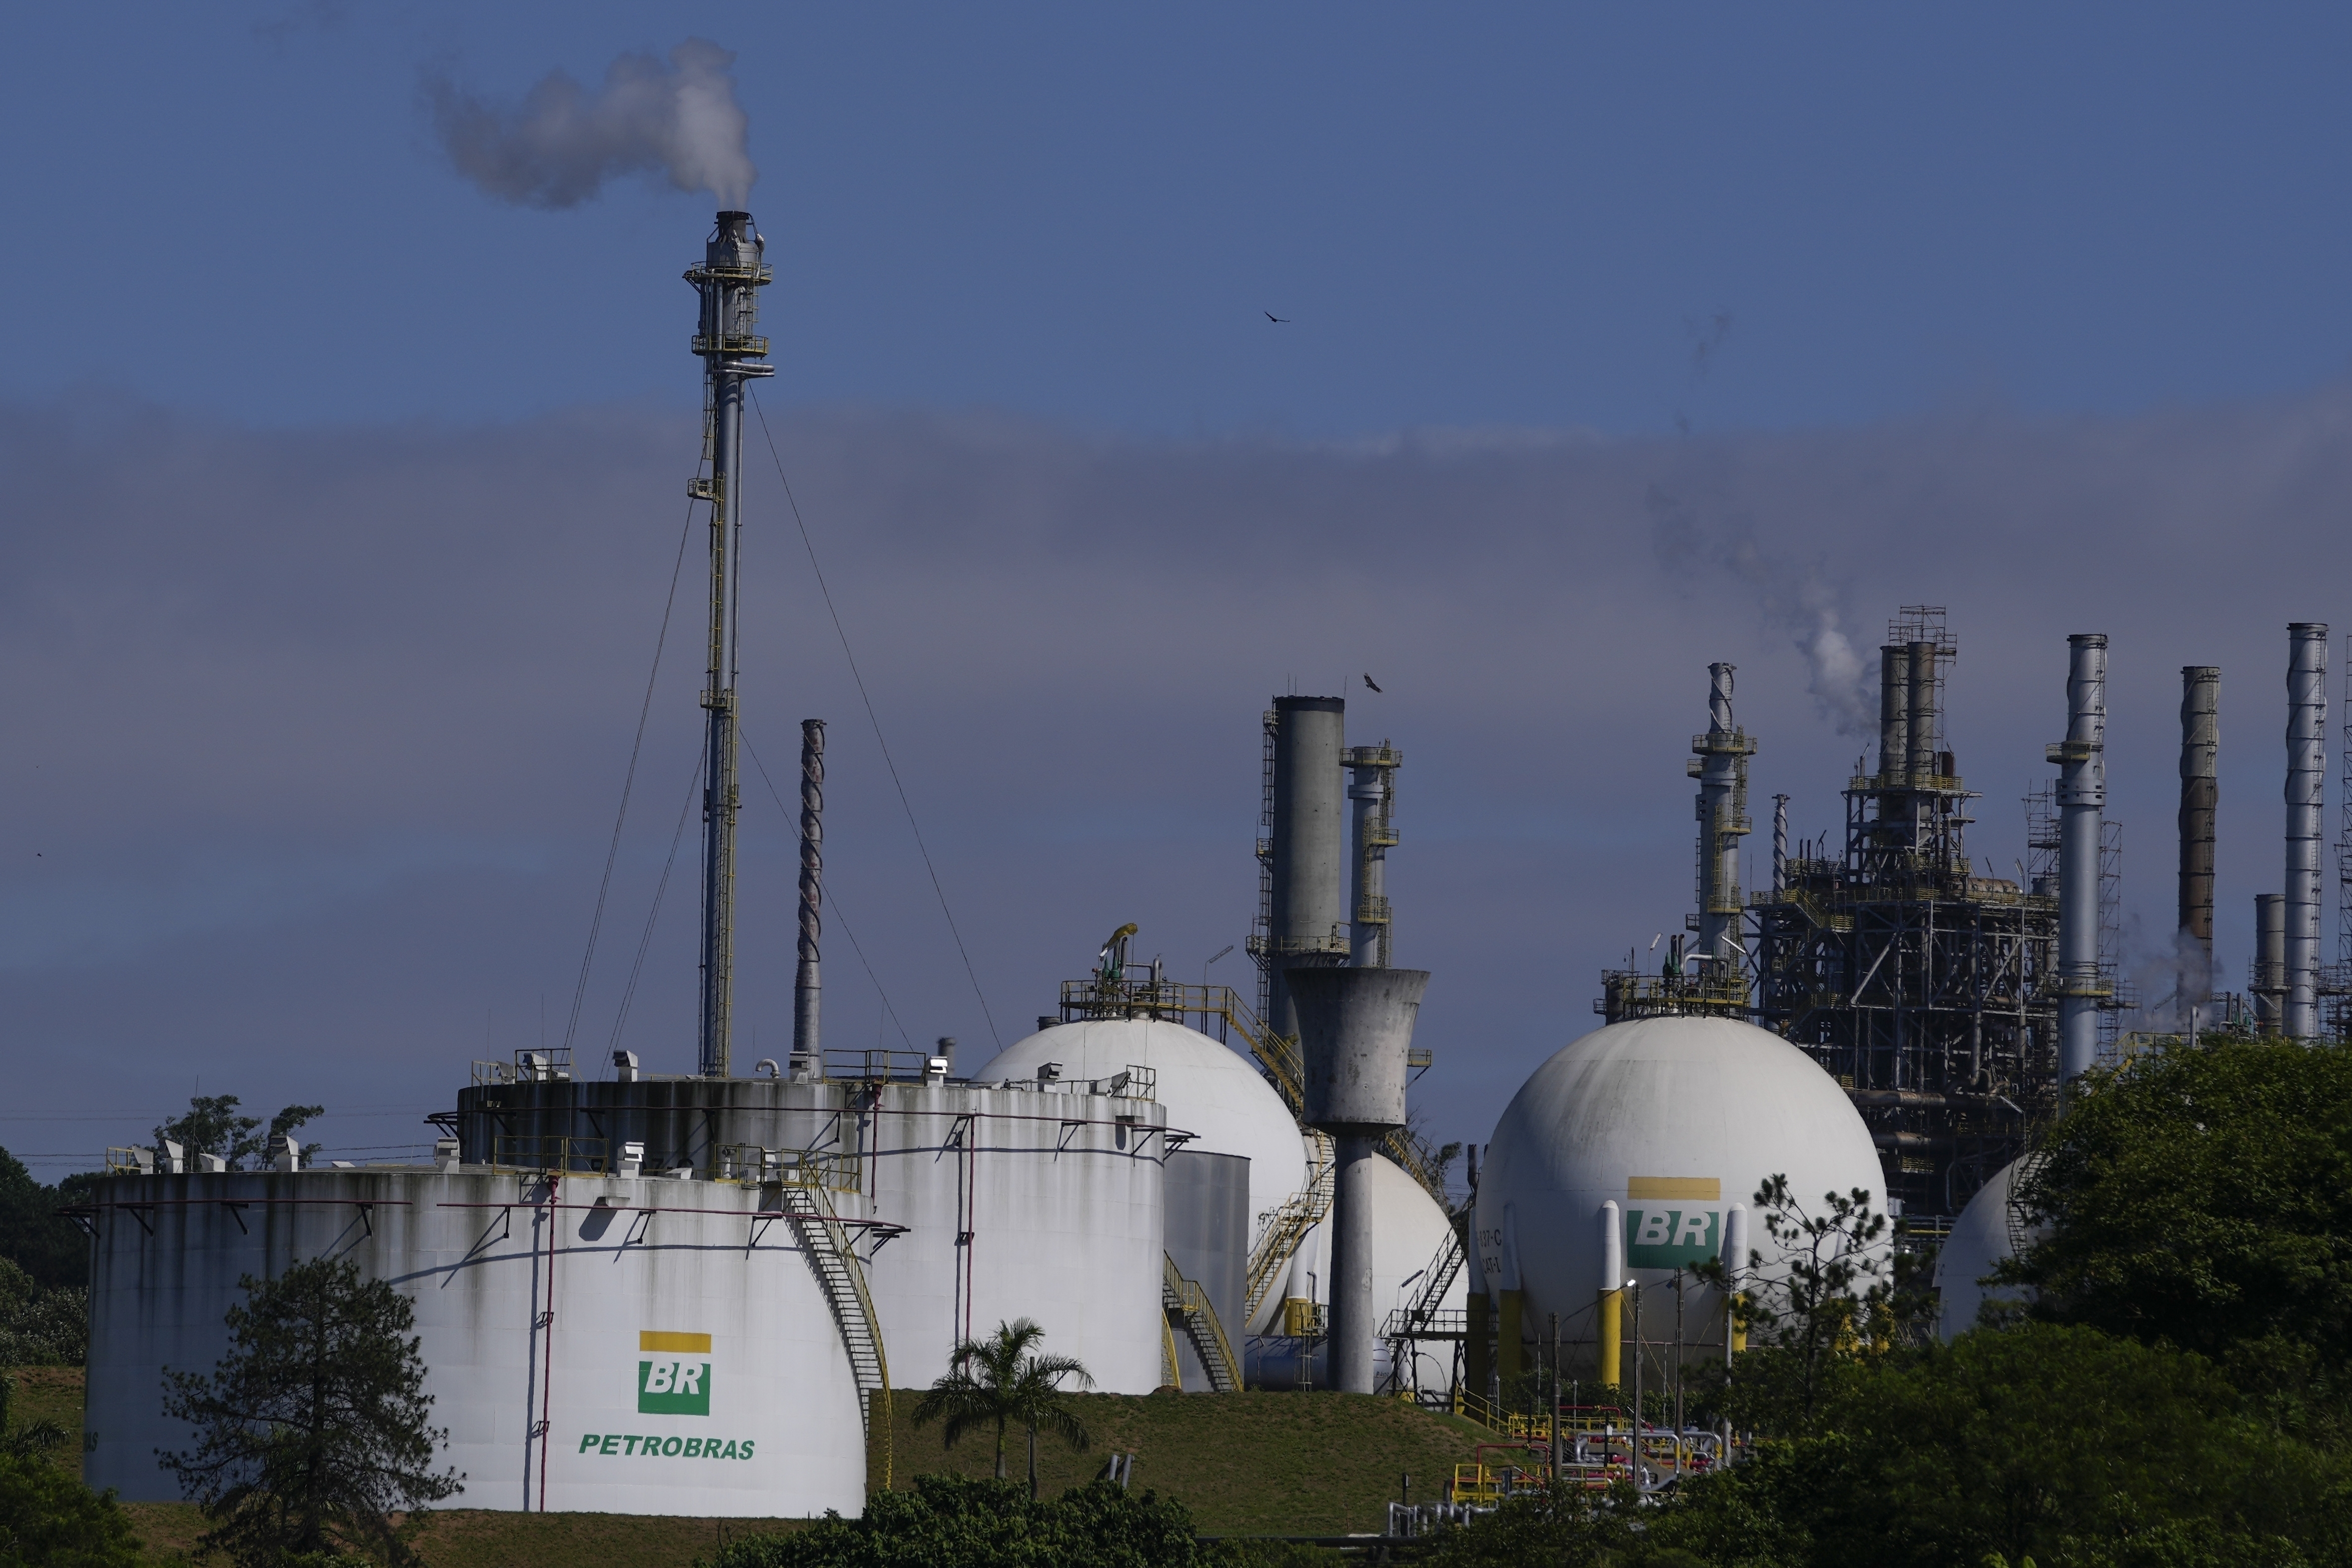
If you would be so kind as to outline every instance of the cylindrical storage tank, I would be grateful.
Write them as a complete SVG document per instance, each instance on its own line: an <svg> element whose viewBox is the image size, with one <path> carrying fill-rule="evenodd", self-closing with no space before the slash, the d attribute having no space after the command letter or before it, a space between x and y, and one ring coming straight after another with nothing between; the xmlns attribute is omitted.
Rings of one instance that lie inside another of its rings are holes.
<svg viewBox="0 0 2352 1568"><path fill-rule="evenodd" d="M434 1466L463 1471L466 1488L448 1507L772 1518L862 1511L866 1474L861 1399L845 1340L812 1262L813 1230L784 1215L773 1191L729 1184L524 1173L380 1168L114 1177L96 1186L84 1476L136 1501L178 1498L155 1453L189 1448L189 1430L162 1416L163 1371L210 1372L230 1347L224 1314L244 1299L239 1276L268 1278L318 1257L347 1258L366 1278L387 1281L412 1301L434 1424L450 1434Z"/></svg>
<svg viewBox="0 0 2352 1568"><path fill-rule="evenodd" d="M1307 1182L1307 1167L1297 1122L1251 1059L1184 1024L1141 1017L1079 1020L1039 1030L1007 1048L971 1074L975 1083L1036 1082L1041 1068L1055 1065L1062 1081L1107 1080L1134 1065L1154 1074L1153 1094L1171 1129L1192 1134L1184 1150L1238 1156L1249 1161L1248 1204L1253 1224L1299 1193Z"/></svg>
<svg viewBox="0 0 2352 1568"><path fill-rule="evenodd" d="M1723 1254L1728 1209L1748 1203L1768 1176L1786 1176L1792 1197L1811 1213L1821 1211L1824 1194L1863 1188L1876 1214L1887 1211L1881 1166L1867 1127L1834 1080L1785 1040L1742 1021L1671 1016L1610 1024L1563 1048L1530 1075L1501 1116L1483 1161L1475 1220L1475 1245L1490 1287L1524 1290L1521 1322L1537 1323L1558 1312L1564 1348L1572 1343L1589 1365L1598 1343L1597 1301L1605 1281L1597 1218L1612 1200L1621 1208L1624 1276L1643 1285L1639 1337L1652 1344L1674 1340L1674 1270L1685 1270L1684 1340L1695 1354L1720 1349L1725 1329L1721 1293L1690 1285L1687 1270ZM1750 1247L1765 1255L1759 1288L1775 1280L1782 1262L1760 1219L1749 1218ZM1629 1298L1625 1338L1636 1340Z"/></svg>
<svg viewBox="0 0 2352 1568"><path fill-rule="evenodd" d="M2001 1168L1968 1201L1937 1254L1932 1279L1938 1294L1937 1333L1947 1343L1976 1326L1982 1308L1988 1301L2029 1304L2032 1293L2021 1287L1990 1285L1985 1280L1997 1266L2014 1256L2019 1240L2032 1240L2039 1232L2029 1231L2013 1205L2014 1186L2031 1168L2035 1156L2030 1155Z"/></svg>

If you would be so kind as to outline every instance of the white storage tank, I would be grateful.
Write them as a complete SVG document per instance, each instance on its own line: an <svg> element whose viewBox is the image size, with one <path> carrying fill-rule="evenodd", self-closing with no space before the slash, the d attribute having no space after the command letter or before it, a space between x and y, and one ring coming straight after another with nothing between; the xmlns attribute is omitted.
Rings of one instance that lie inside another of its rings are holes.
<svg viewBox="0 0 2352 1568"><path fill-rule="evenodd" d="M373 1167L299 1172L118 1176L96 1186L84 1476L136 1501L179 1498L155 1451L189 1448L189 1431L162 1416L163 1370L210 1372L229 1347L224 1314L243 1298L239 1276L268 1277L320 1256L347 1259L366 1277L388 1281L413 1302L435 1425L450 1432L436 1467L455 1466L467 1479L452 1507L711 1516L797 1516L862 1511L866 1477L861 1399L843 1336L794 1222L776 1207L775 1189L723 1183L487 1171Z"/></svg>
<svg viewBox="0 0 2352 1568"><path fill-rule="evenodd" d="M1938 1336L1947 1343L1974 1327L1987 1301L2022 1305L2032 1301L2032 1292L2023 1287L1988 1286L1982 1281L1998 1265L2014 1256L2019 1239L2032 1240L2041 1231L2027 1227L2011 1207L2013 1187L2036 1156L2030 1155L2001 1168L1968 1201L1937 1254L1932 1280L1938 1292L1937 1324Z"/></svg>
<svg viewBox="0 0 2352 1568"><path fill-rule="evenodd" d="M1741 1021L1702 1017L1664 1017L1616 1022L1564 1046L1529 1077L1501 1116L1481 1166L1471 1260L1487 1294L1521 1291L1522 1333L1539 1334L1548 1314L1559 1313L1563 1343L1589 1348L1595 1343L1596 1306L1603 1280L1603 1205L1616 1205L1625 1277L1643 1284L1642 1333L1673 1342L1675 1270L1722 1255L1734 1206L1742 1209L1749 1249L1763 1253L1768 1275L1781 1260L1752 1202L1766 1177L1785 1174L1792 1196L1810 1212L1821 1211L1824 1194L1863 1188L1876 1214L1887 1210L1881 1167L1868 1128L1833 1078L1775 1034ZM1719 1293L1693 1288L1685 1275L1684 1340L1693 1345L1721 1344L1725 1326Z"/></svg>

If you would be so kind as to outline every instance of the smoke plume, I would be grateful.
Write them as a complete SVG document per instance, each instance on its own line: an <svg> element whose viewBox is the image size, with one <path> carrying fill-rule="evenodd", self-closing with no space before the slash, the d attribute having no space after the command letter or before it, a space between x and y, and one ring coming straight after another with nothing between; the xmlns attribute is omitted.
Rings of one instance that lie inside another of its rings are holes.
<svg viewBox="0 0 2352 1568"><path fill-rule="evenodd" d="M601 91L592 94L561 68L542 78L516 107L493 104L458 87L445 74L429 74L423 87L437 135L455 166L486 193L508 203L550 209L572 207L596 195L607 181L627 173L658 173L679 191L709 191L723 209L745 208L757 172L747 152L747 116L735 100L731 53L707 40L691 37L671 51L667 66L646 52L624 53L608 67Z"/></svg>

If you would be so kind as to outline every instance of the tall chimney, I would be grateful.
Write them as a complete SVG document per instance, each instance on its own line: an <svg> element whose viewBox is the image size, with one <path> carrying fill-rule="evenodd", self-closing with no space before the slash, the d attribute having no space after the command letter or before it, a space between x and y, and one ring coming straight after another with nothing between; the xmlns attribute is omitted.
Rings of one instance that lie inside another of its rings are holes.
<svg viewBox="0 0 2352 1568"><path fill-rule="evenodd" d="M2206 1005L2212 992L2215 824L2218 801L2218 694L2221 671L2214 666L2184 666L2182 672L2179 892L2175 1007L2185 1021L2190 1008Z"/></svg>
<svg viewBox="0 0 2352 1568"><path fill-rule="evenodd" d="M1786 891L1788 880L1788 804L1791 797L1783 793L1774 795L1772 889L1776 894Z"/></svg>
<svg viewBox="0 0 2352 1568"><path fill-rule="evenodd" d="M1370 1394L1373 1391L1375 1346L1379 1327L1372 1277L1375 1219L1372 1162L1381 1159L1380 1140L1404 1123L1408 1048L1429 972L1416 969L1293 967L1284 974L1301 1028L1305 1123L1334 1135L1336 1153L1331 1238L1328 1334L1331 1386L1341 1392Z"/></svg>
<svg viewBox="0 0 2352 1568"><path fill-rule="evenodd" d="M2256 1030L2263 1035L2279 1034L2285 989L2286 900L2282 894L2256 894L2255 957L2249 986L2254 997Z"/></svg>
<svg viewBox="0 0 2352 1568"><path fill-rule="evenodd" d="M2093 1067L2096 1056L2101 988L2098 959L2099 857L2104 804L2104 695L2107 640L2104 634L2071 635L2067 689L2069 718L2066 740L2047 749L2048 759L2061 768L2056 800L2061 810L2060 882L2060 1081L2062 1089Z"/></svg>
<svg viewBox="0 0 2352 1568"><path fill-rule="evenodd" d="M820 1061L820 941L822 924L823 786L825 721L812 719L803 721L798 955L794 996L793 1069L795 1074L815 1071Z"/></svg>
<svg viewBox="0 0 2352 1568"><path fill-rule="evenodd" d="M1352 823L1349 962L1360 967L1386 967L1391 959L1391 913L1385 894L1384 874L1386 852L1398 841L1393 825L1394 776L1402 756L1384 740L1380 746L1348 748L1342 755L1350 775L1348 791Z"/></svg>
<svg viewBox="0 0 2352 1568"><path fill-rule="evenodd" d="M746 212L720 211L706 245L706 257L685 275L700 295L699 325L690 348L705 363L707 479L697 478L690 494L708 502L710 599L705 685L700 699L707 718L704 776L705 817L698 1071L708 1077L730 1074L736 818L740 808L736 689L738 641L736 541L740 524L740 461L746 382L773 374L773 366L755 362L768 352L768 340L756 333L757 289L772 281L762 240Z"/></svg>
<svg viewBox="0 0 2352 1568"><path fill-rule="evenodd" d="M1883 783L1898 785L1908 767L1909 650L1906 645L1887 645L1881 648L1882 668L1879 771Z"/></svg>
<svg viewBox="0 0 2352 1568"><path fill-rule="evenodd" d="M2288 677L2285 878L2284 994L2280 1027L2290 1038L2308 1040L2319 1034L2317 988L2318 979L2328 629L2325 623L2299 622L2289 625L2291 657Z"/></svg>
<svg viewBox="0 0 2352 1568"><path fill-rule="evenodd" d="M1923 785L1939 771L1937 755L1940 728L1937 695L1937 643L1917 640L1907 647L1907 679L1906 769L1914 785Z"/></svg>
<svg viewBox="0 0 2352 1568"><path fill-rule="evenodd" d="M1739 871L1740 841L1751 829L1744 812L1746 758L1754 749L1753 743L1736 727L1732 708L1735 666L1727 663L1710 664L1709 727L1694 743L1695 758L1689 766L1701 781L1695 810L1698 825L1699 953L1706 957L1729 961L1737 960L1736 933L1742 913Z"/></svg>
<svg viewBox="0 0 2352 1568"><path fill-rule="evenodd" d="M1287 696L1275 698L1274 815L1270 844L1272 880L1266 951L1261 956L1270 977L1268 1027L1296 1040L1300 1028L1285 971L1293 967L1344 964L1349 952L1343 895L1346 885L1347 811L1342 768L1344 700L1337 697Z"/></svg>

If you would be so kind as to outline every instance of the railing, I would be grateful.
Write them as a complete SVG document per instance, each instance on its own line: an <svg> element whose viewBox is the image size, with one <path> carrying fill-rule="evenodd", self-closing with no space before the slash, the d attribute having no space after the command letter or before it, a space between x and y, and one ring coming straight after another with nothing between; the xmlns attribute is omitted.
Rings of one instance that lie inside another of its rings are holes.
<svg viewBox="0 0 2352 1568"><path fill-rule="evenodd" d="M1466 1312L1458 1310L1439 1310L1416 1308L1391 1309L1384 1321L1379 1337L1387 1340L1458 1340L1465 1338L1469 1331Z"/></svg>
<svg viewBox="0 0 2352 1568"><path fill-rule="evenodd" d="M1283 1301L1283 1334L1287 1337L1305 1339L1321 1338L1328 1333L1328 1310L1325 1305L1306 1298L1287 1297Z"/></svg>
<svg viewBox="0 0 2352 1568"><path fill-rule="evenodd" d="M1213 1306L1199 1284L1183 1277L1172 1258L1164 1256L1163 1309L1171 1325L1181 1325L1200 1361L1208 1373L1213 1392L1223 1394L1239 1392L1243 1385L1239 1365Z"/></svg>
<svg viewBox="0 0 2352 1568"><path fill-rule="evenodd" d="M572 1056L569 1047L553 1047L541 1050L515 1051L512 1062L477 1061L472 1063L472 1081L475 1085L499 1085L537 1082L568 1082L572 1076Z"/></svg>
<svg viewBox="0 0 2352 1568"><path fill-rule="evenodd" d="M824 1186L784 1183L779 1195L839 1331L861 1398L861 1412L869 1441L874 1409L879 1407L884 1424L885 1490L890 1482L891 1416L887 1367L881 1331L861 1265L845 1227L833 1213Z"/></svg>
<svg viewBox="0 0 2352 1568"><path fill-rule="evenodd" d="M1332 1202L1335 1160L1333 1145L1326 1134L1309 1134L1314 1158L1307 1186L1277 1207L1252 1252L1245 1275L1245 1324L1256 1322L1260 1310L1286 1270L1307 1232L1328 1214Z"/></svg>
<svg viewBox="0 0 2352 1568"><path fill-rule="evenodd" d="M105 1149L105 1171L110 1175L121 1174L152 1175L154 1171L155 1158L152 1149L111 1146Z"/></svg>
<svg viewBox="0 0 2352 1568"><path fill-rule="evenodd" d="M733 1180L747 1186L780 1185L843 1192L861 1190L861 1165L856 1156L839 1152L785 1148L773 1149L753 1145L721 1145L715 1153L714 1180Z"/></svg>
<svg viewBox="0 0 2352 1568"><path fill-rule="evenodd" d="M491 1164L494 1167L602 1174L608 1169L606 1139L551 1134L501 1134L494 1139Z"/></svg>

